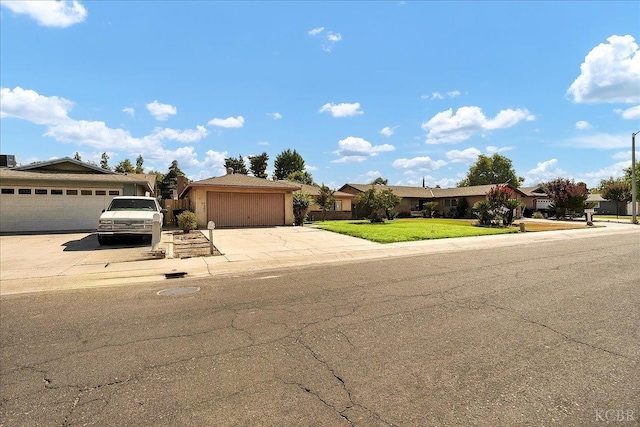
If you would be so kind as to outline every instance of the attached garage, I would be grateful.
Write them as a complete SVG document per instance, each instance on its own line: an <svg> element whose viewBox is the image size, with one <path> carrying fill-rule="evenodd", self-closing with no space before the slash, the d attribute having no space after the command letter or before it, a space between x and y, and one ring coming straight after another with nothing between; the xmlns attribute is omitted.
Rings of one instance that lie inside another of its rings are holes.
<svg viewBox="0 0 640 427"><path fill-rule="evenodd" d="M207 226L208 221L213 221L217 227L252 227L293 225L293 191L298 190L302 187L296 183L277 181L271 181L241 174L227 174L227 175L190 183L181 194L181 198L189 199L189 204L195 212L198 219L198 226L202 228Z"/></svg>
<svg viewBox="0 0 640 427"><path fill-rule="evenodd" d="M108 206L113 197L125 195L143 195L151 190L151 185L144 175L127 175L114 173L71 159L66 158L10 169L6 168L0 169L0 232L38 232L95 230L101 211Z"/></svg>

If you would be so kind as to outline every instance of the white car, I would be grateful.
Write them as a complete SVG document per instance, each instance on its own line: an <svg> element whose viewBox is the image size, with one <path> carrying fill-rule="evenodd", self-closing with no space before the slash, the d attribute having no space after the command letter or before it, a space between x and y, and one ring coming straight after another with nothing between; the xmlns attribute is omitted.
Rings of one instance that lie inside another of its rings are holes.
<svg viewBox="0 0 640 427"><path fill-rule="evenodd" d="M161 215L161 225L166 210L162 209L156 199L152 197L132 196L121 196L114 197L109 206L102 213L98 222L97 235L99 244L104 244L112 238L123 236L139 236L150 240L152 234L153 216L157 213Z"/></svg>

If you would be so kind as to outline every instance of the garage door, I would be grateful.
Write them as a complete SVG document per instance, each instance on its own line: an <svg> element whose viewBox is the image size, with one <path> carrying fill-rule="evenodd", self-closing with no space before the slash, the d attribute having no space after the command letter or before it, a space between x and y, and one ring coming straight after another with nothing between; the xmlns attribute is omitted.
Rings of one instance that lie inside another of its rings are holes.
<svg viewBox="0 0 640 427"><path fill-rule="evenodd" d="M207 192L207 221L214 221L217 227L237 227L260 226L269 226L284 225L285 221L284 202L284 194L268 194Z"/></svg>
<svg viewBox="0 0 640 427"><path fill-rule="evenodd" d="M14 188L3 188L0 197L0 231L9 232L96 230L97 222L102 210L107 207L113 197L123 193L119 190L97 189L69 189L31 188L18 187Z"/></svg>

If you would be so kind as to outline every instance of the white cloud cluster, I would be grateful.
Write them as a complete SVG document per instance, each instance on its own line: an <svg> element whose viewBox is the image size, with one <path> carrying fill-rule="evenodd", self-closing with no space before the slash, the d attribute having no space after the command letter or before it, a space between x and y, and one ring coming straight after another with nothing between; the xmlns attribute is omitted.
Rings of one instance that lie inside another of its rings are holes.
<svg viewBox="0 0 640 427"><path fill-rule="evenodd" d="M601 43L589 52L580 67L581 73L571 85L567 92L578 103L633 103L640 102L640 58L639 47L633 36L629 35L622 36L614 35L607 39L607 43Z"/></svg>
<svg viewBox="0 0 640 427"><path fill-rule="evenodd" d="M130 115L132 117L136 116L135 115L135 109L132 107L126 107L121 111L123 112Z"/></svg>
<svg viewBox="0 0 640 427"><path fill-rule="evenodd" d="M457 143L466 140L476 133L498 129L509 128L524 120L529 121L535 120L535 116L531 114L525 109L508 109L500 111L495 117L491 119L487 118L479 107L475 106L466 106L458 109L454 114L452 108L436 114L428 121L422 123L422 129L428 132L426 144Z"/></svg>
<svg viewBox="0 0 640 427"><path fill-rule="evenodd" d="M206 137L209 133L204 126L197 126L196 129L178 130L167 128L157 128L150 134L140 137L133 137L128 130L117 128L109 128L104 121L90 121L72 119L67 115L73 105L71 101L55 96L48 97L31 90L27 90L17 87L13 89L1 88L0 105L0 117L15 118L46 126L45 136L53 138L58 141L77 144L81 146L88 146L100 151L123 151L132 155L143 154L145 160L169 162L174 159L182 159L190 165L199 165L195 148L188 146L179 148L175 150L168 150L163 147L163 141L196 142Z"/></svg>
<svg viewBox="0 0 640 427"><path fill-rule="evenodd" d="M165 104L161 103L156 100L146 105L147 109L154 118L159 121L166 121L169 117L169 116L177 114L177 108L169 104Z"/></svg>
<svg viewBox="0 0 640 427"><path fill-rule="evenodd" d="M617 135L602 133L595 133L597 134L581 135L567 140L565 144L571 146L578 148L612 149L617 148L627 148L630 144L630 135L624 134L617 134Z"/></svg>
<svg viewBox="0 0 640 427"><path fill-rule="evenodd" d="M357 103L339 103L341 104L328 103L324 104L319 110L320 113L328 112L334 117L351 117L365 113L360 109L360 103L356 102Z"/></svg>
<svg viewBox="0 0 640 427"><path fill-rule="evenodd" d="M339 33L335 33L331 31L325 32L325 27L318 27L308 31L307 34L314 37L319 36L322 38L321 48L329 54L336 43L342 40L342 35Z"/></svg>
<svg viewBox="0 0 640 427"><path fill-rule="evenodd" d="M475 147L471 147L463 150L451 150L446 153L446 157L453 163L463 163L468 164L473 163L482 152Z"/></svg>
<svg viewBox="0 0 640 427"><path fill-rule="evenodd" d="M635 120L640 119L640 105L626 109L626 110L617 109L613 111L617 112L616 113L620 114L623 119L630 120Z"/></svg>
<svg viewBox="0 0 640 427"><path fill-rule="evenodd" d="M0 2L0 6L4 7L17 14L24 14L37 21L40 26L64 28L84 21L88 14L86 9L78 0L58 0L51 0L29 1L21 0L4 0Z"/></svg>
<svg viewBox="0 0 640 427"><path fill-rule="evenodd" d="M388 144L384 144L375 146L365 139L358 137L350 136L338 142L338 150L333 153L340 156L341 159L333 160L332 163L362 162L369 157L377 156L380 152L386 152L395 150L395 146Z"/></svg>
<svg viewBox="0 0 640 427"><path fill-rule="evenodd" d="M410 159L404 158L397 159L393 162L392 166L396 168L409 169L413 169L417 168L423 171L429 171L438 169L443 166L444 166L448 163L443 160L433 160L428 156L421 157L415 157Z"/></svg>
<svg viewBox="0 0 640 427"><path fill-rule="evenodd" d="M440 99L445 99L445 94L443 94L439 92L434 92L430 95L423 95L422 94L421 99L428 99L432 100L437 99L442 100ZM446 92L446 97L450 98L454 98L460 95L461 94L459 91L456 90L452 91Z"/></svg>
<svg viewBox="0 0 640 427"><path fill-rule="evenodd" d="M536 168L531 169L524 175L525 179L525 185L535 185L541 182L546 181L560 177L565 177L568 173L557 167L558 160L555 157L546 161L538 162Z"/></svg>
<svg viewBox="0 0 640 427"><path fill-rule="evenodd" d="M513 150L515 148L511 146L498 147L494 146L485 146L486 154L491 155L498 153L509 151Z"/></svg>
<svg viewBox="0 0 640 427"><path fill-rule="evenodd" d="M235 117L229 117L225 119L217 118L210 120L207 124L211 126L226 128L242 128L244 124L245 120L243 116L239 116Z"/></svg>
<svg viewBox="0 0 640 427"><path fill-rule="evenodd" d="M273 120L277 120L282 119L282 115L278 112L274 112L272 113L267 113L267 115L271 117Z"/></svg>

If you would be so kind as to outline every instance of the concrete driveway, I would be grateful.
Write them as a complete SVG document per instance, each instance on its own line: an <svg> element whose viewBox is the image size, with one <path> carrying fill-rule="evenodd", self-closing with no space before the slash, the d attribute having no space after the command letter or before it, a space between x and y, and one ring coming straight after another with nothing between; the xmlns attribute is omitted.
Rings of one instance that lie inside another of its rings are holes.
<svg viewBox="0 0 640 427"><path fill-rule="evenodd" d="M0 236L0 267L2 280L21 279L64 275L66 271L75 266L84 265L105 265L112 263L143 260L149 258L148 254L150 247L135 240L129 241L121 241L116 244L105 246L99 246L95 233L72 233L70 234L13 235Z"/></svg>

